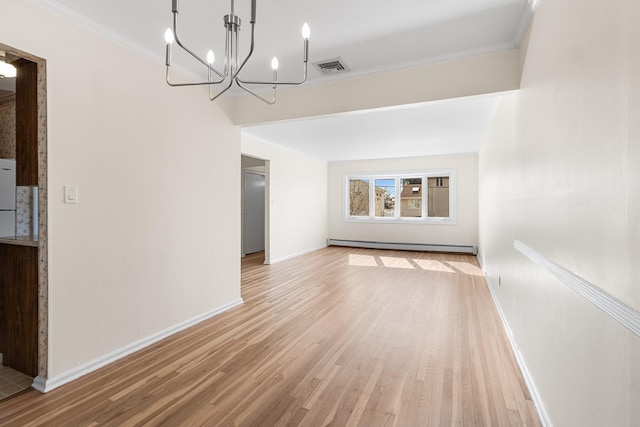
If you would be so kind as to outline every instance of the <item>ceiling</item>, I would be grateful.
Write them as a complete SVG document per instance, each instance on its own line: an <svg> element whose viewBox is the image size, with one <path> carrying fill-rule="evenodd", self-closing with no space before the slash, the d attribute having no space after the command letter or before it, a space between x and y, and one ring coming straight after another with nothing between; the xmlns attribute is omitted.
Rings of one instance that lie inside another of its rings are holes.
<svg viewBox="0 0 640 427"><path fill-rule="evenodd" d="M288 148L330 161L393 158L478 152L492 115L499 98L490 96L455 100L450 100L393 108L343 114L333 116L257 126L245 128L243 132L266 141L275 142Z"/></svg>
<svg viewBox="0 0 640 427"><path fill-rule="evenodd" d="M412 67L517 47L528 25L534 0L379 0L258 0L256 34L256 51L244 70L244 79L263 80L272 77L269 65L273 55L280 59L279 80L298 80L302 74L303 41L299 29L307 21L311 27L310 64L340 57L349 68L348 73L326 77L310 66L308 83L312 84L334 79L350 79L369 74ZM408 155L441 154L445 152L478 151L477 133L484 131L495 101L487 98L381 110L247 128L246 132L272 142L290 146L313 155L332 160L344 160L360 156L394 157L393 152ZM39 4L93 27L163 62L165 53L163 32L172 23L171 0L146 0L34 0ZM229 12L230 1L197 0L180 0L179 33L182 41L190 48L203 56L211 48L219 59L223 54L224 31L221 17ZM174 47L173 61L176 67L195 78L207 78L201 66ZM242 53L248 50L250 0L238 0L235 5L236 13L243 21L240 44Z"/></svg>

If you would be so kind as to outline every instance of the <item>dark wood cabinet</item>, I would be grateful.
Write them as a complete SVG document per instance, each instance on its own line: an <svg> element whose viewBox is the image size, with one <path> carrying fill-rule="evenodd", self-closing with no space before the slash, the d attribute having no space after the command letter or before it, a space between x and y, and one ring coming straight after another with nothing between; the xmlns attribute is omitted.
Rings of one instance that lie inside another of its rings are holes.
<svg viewBox="0 0 640 427"><path fill-rule="evenodd" d="M31 376L37 376L38 372L38 249L35 247L0 244L0 258L2 265L0 272L0 351L3 355L3 365L7 366Z"/></svg>
<svg viewBox="0 0 640 427"><path fill-rule="evenodd" d="M18 59L12 63L17 68L16 85L16 181L18 186L33 186L38 185L38 83L37 63L24 59Z"/></svg>

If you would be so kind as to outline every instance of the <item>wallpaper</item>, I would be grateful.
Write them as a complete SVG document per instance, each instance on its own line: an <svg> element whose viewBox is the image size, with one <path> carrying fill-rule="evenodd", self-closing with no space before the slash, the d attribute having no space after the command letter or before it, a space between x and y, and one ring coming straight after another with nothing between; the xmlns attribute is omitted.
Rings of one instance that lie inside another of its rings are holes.
<svg viewBox="0 0 640 427"><path fill-rule="evenodd" d="M27 236L32 235L33 229L33 198L37 191L34 194L34 188L27 186L18 186L16 192L16 236Z"/></svg>
<svg viewBox="0 0 640 427"><path fill-rule="evenodd" d="M0 102L0 158L16 158L16 136L15 131L16 127L15 96L1 99Z"/></svg>

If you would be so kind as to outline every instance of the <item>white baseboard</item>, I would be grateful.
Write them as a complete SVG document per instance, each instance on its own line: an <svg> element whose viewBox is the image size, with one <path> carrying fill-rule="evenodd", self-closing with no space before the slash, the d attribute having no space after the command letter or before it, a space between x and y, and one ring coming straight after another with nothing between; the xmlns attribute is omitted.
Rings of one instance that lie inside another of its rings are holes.
<svg viewBox="0 0 640 427"><path fill-rule="evenodd" d="M36 377L32 384L33 388L42 393L46 393L90 373L159 341L187 328L195 325L216 315L231 309L242 304L243 300L241 298L196 317L135 342L77 367L52 378Z"/></svg>
<svg viewBox="0 0 640 427"><path fill-rule="evenodd" d="M522 372L526 384L536 408L542 425L546 427L552 427L551 421L545 409L541 398L538 392L532 377L527 367L523 357L518 347L507 319L495 293L493 284L487 275L483 267L483 272L489 289L505 329L508 338L513 350L517 362Z"/></svg>
<svg viewBox="0 0 640 427"><path fill-rule="evenodd" d="M317 247L296 253L284 257L276 258L278 259L265 260L264 263L265 264L269 265L274 264L294 258L303 255L323 249L327 247L327 245L324 245Z"/></svg>

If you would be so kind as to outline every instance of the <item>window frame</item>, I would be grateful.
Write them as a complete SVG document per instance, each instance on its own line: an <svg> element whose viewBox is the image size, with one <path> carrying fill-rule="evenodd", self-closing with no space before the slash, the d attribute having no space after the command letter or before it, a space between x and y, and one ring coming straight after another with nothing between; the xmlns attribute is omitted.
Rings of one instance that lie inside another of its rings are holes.
<svg viewBox="0 0 640 427"><path fill-rule="evenodd" d="M431 169L427 170L382 172L361 172L344 174L343 185L343 222L374 223L434 224L456 225L456 196L457 192L456 173L455 169ZM428 178L449 177L449 217L428 217ZM413 178L422 178L421 210L421 217L401 217L401 180ZM375 182L380 179L394 179L396 199L394 210L394 217L383 217L375 216ZM350 216L350 184L351 180L369 180L369 216Z"/></svg>

